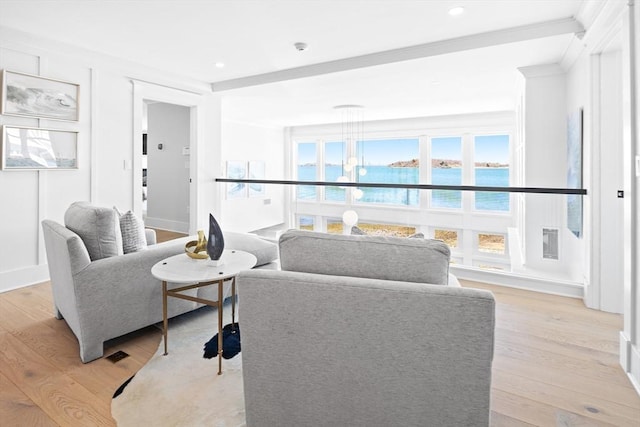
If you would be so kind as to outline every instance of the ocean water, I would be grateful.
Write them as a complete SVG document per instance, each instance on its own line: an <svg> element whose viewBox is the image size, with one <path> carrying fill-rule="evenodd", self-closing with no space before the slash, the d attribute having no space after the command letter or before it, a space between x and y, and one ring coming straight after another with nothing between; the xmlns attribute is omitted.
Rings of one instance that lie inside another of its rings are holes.
<svg viewBox="0 0 640 427"><path fill-rule="evenodd" d="M362 188L363 196L359 202L419 206L419 190L411 189ZM367 166L367 175L359 176L359 182L400 183L419 184L419 168L396 168L385 166ZM509 211L509 193L485 192L477 192L475 196L475 209L479 210L502 211ZM475 168L475 174L476 186L509 186L509 170L505 168ZM449 190L432 190L431 206L439 208L461 208L462 192ZM462 185L462 170L458 168L433 168L432 173L432 184L451 185ZM316 181L316 167L312 165L300 165L298 169L298 180ZM335 201L345 201L345 190L338 187L326 187L326 200ZM316 199L316 186L297 186L298 199ZM325 171L326 181L335 181L342 173L342 168L338 166L327 166Z"/></svg>

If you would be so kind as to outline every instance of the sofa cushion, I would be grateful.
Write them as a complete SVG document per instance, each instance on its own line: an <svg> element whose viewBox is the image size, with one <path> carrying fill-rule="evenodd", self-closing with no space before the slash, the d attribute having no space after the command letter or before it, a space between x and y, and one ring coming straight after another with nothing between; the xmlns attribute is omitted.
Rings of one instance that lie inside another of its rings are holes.
<svg viewBox="0 0 640 427"><path fill-rule="evenodd" d="M119 223L122 236L123 250L125 254L147 249L147 243L144 222L130 210L119 216Z"/></svg>
<svg viewBox="0 0 640 427"><path fill-rule="evenodd" d="M235 249L244 251L253 254L257 259L256 267L267 264L278 259L278 246L274 243L265 240L255 235L242 233L230 232L224 232L225 249Z"/></svg>
<svg viewBox="0 0 640 427"><path fill-rule="evenodd" d="M281 269L285 270L320 274L415 282L442 285L448 285L450 253L449 247L443 241L428 239L376 236L339 235L296 230L289 230L280 237L279 246Z"/></svg>
<svg viewBox="0 0 640 427"><path fill-rule="evenodd" d="M122 239L117 212L113 208L98 207L94 206L87 202L75 202L66 211L64 217L65 226L80 236L86 247L92 261L113 256L122 255L123 253Z"/></svg>

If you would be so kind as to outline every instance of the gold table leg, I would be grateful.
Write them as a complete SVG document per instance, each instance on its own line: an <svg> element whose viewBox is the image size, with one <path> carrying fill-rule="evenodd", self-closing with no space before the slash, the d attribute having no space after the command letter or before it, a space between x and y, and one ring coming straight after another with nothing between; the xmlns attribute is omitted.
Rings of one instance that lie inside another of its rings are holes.
<svg viewBox="0 0 640 427"><path fill-rule="evenodd" d="M235 277L233 277L232 280L232 292L231 296L232 306L232 327L235 331L235 314L236 294L236 286Z"/></svg>
<svg viewBox="0 0 640 427"><path fill-rule="evenodd" d="M222 326L223 318L223 288L224 280L218 281L218 346L218 375L222 375L222 364L223 342L223 324Z"/></svg>
<svg viewBox="0 0 640 427"><path fill-rule="evenodd" d="M196 302L214 307L217 306L218 312L218 375L222 374L223 335L223 299L224 283L226 279L221 280L204 282L179 287L168 290L167 282L162 280L163 306L163 327L164 355L168 354L168 313L167 304L168 296ZM179 293L187 290L215 284L218 283L218 302L188 295L184 295ZM236 296L235 277L232 280L232 298L233 302L232 309L232 323L235 323L235 300Z"/></svg>
<svg viewBox="0 0 640 427"><path fill-rule="evenodd" d="M163 294L163 329L164 351L164 355L168 354L167 338L168 324L167 296L167 282L163 280L162 284Z"/></svg>

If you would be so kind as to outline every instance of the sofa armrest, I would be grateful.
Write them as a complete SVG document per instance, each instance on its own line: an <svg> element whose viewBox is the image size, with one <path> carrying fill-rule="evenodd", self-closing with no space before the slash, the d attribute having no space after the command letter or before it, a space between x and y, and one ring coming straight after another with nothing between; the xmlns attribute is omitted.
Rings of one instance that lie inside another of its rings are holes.
<svg viewBox="0 0 640 427"><path fill-rule="evenodd" d="M51 280L56 281L57 277L65 276L65 278L70 279L72 275L83 269L91 263L89 254L81 238L74 232L54 221L45 219L42 222L47 258L50 269Z"/></svg>
<svg viewBox="0 0 640 427"><path fill-rule="evenodd" d="M256 268L273 262L278 259L279 255L278 250L278 245L274 243L261 238L258 236L253 234L232 232L224 232L225 249L233 249L245 251L250 253L257 257Z"/></svg>
<svg viewBox="0 0 640 427"><path fill-rule="evenodd" d="M145 228L145 232L146 242L148 246L151 245L155 245L157 242L157 237L155 229Z"/></svg>

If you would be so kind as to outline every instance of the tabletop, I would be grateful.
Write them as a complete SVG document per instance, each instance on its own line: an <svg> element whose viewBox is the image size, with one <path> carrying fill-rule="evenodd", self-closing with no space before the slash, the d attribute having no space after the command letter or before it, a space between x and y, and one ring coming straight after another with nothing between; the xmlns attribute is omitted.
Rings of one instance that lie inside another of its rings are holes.
<svg viewBox="0 0 640 427"><path fill-rule="evenodd" d="M196 283L227 279L236 275L241 271L250 269L255 266L257 259L254 255L244 251L236 250L224 250L220 259L223 263L215 267L210 260L196 259L191 258L185 253L176 255L165 259L157 263L152 267L151 272L154 277L160 280L173 283Z"/></svg>

